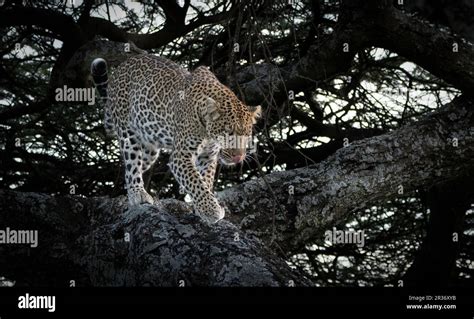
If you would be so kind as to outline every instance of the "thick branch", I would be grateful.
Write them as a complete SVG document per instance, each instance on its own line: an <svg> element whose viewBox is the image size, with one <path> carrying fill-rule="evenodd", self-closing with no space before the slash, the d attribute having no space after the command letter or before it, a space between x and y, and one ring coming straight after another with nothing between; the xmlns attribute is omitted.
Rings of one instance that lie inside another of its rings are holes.
<svg viewBox="0 0 474 319"><path fill-rule="evenodd" d="M77 25L72 17L52 10L46 9L27 7L16 7L12 8L8 8L0 11L0 27L27 25L35 25L50 30L59 36L58 38L65 42L68 39L73 39L79 43L84 43L86 40L85 35L79 26Z"/></svg>
<svg viewBox="0 0 474 319"><path fill-rule="evenodd" d="M374 31L376 31L372 41L373 45L388 49L414 62L436 76L455 86L466 94L472 95L472 89L474 86L474 48L473 44L454 34L445 29L436 27L416 17L408 15L390 6L389 8L376 13L377 21Z"/></svg>
<svg viewBox="0 0 474 319"><path fill-rule="evenodd" d="M175 200L162 200L162 206L145 205L128 211L124 196L112 200L104 198L56 197L35 193L24 193L0 190L0 224L2 228L38 230L39 246L30 249L17 245L0 245L0 268L3 276L17 281L17 285L50 286L69 286L71 280L75 280L77 286L177 286L183 284L187 286L259 286L312 285L303 275L290 269L283 259L276 256L257 240L245 234L232 224L224 220L215 225L208 225L191 212L190 206ZM36 270L31 274L30 269Z"/></svg>
<svg viewBox="0 0 474 319"><path fill-rule="evenodd" d="M354 212L368 205L396 197L402 187L405 194L419 188L426 188L437 182L454 178L474 169L474 130L474 111L471 102L463 98L458 98L449 105L417 122L390 133L354 142L350 146L340 149L336 153L317 165L267 175L264 180L260 179L251 181L220 193L220 197L233 214L228 218L240 224L243 230L249 230L268 241L272 240L287 252L297 248L311 240L323 235L325 230L346 219ZM294 190L294 195L290 195L290 188Z"/></svg>

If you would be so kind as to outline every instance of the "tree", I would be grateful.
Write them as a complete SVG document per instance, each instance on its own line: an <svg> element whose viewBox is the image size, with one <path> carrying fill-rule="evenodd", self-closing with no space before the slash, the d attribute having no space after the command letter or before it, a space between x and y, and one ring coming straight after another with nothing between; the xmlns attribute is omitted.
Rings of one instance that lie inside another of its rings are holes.
<svg viewBox="0 0 474 319"><path fill-rule="evenodd" d="M79 5L6 1L0 9L2 35L2 105L0 109L1 164L0 223L14 229L37 229L45 245L35 248L1 247L0 275L21 285L68 285L72 279L79 285L231 285L310 286L345 285L472 285L472 220L474 152L473 118L474 54L471 19L474 8L462 1L453 1L441 11L441 1L429 5L421 1L400 5L398 1L354 0L328 1L212 1L208 3L161 1L133 5L114 1L85 1ZM90 88L89 63L96 57L105 57L112 69L129 56L146 51L169 58L190 69L206 65L248 105L263 104L265 118L257 125L258 151L236 170L221 169L216 179L217 196L227 209L227 220L208 226L192 213L167 168L167 154L160 159L148 177L148 189L163 198L161 205L128 210L123 193L123 182L116 142L104 136L99 104L56 101L54 91L60 87ZM364 246L328 242L325 233L334 230L364 230ZM27 253L35 268L34 274L17 265L18 256Z"/></svg>

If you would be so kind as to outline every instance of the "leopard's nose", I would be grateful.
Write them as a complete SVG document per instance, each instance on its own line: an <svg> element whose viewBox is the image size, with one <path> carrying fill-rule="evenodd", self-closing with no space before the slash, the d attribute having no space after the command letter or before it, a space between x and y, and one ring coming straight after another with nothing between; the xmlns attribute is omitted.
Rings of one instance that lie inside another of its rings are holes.
<svg viewBox="0 0 474 319"><path fill-rule="evenodd" d="M243 161L245 157L245 155L243 154L241 155L236 155L232 157L233 162L236 164L237 164Z"/></svg>

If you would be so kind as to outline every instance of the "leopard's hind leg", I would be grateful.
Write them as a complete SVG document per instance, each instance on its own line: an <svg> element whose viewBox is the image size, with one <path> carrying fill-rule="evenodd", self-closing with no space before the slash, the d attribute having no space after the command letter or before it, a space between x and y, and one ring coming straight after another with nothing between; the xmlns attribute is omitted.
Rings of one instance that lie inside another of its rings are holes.
<svg viewBox="0 0 474 319"><path fill-rule="evenodd" d="M125 168L125 180L129 203L131 206L146 203L154 204L154 200L152 196L145 191L143 178L144 166L149 165L144 163L144 151L136 133L130 129L123 129L118 131L121 152L124 160ZM150 167L144 167L147 169Z"/></svg>

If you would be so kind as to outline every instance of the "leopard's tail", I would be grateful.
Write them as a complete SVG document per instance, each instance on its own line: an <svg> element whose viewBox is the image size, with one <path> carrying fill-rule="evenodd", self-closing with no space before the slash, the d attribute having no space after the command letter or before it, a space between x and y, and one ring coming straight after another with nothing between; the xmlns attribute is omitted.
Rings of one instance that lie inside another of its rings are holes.
<svg viewBox="0 0 474 319"><path fill-rule="evenodd" d="M94 83L99 94L100 98L103 103L104 107L104 123L105 129L108 135L114 135L114 126L111 112L110 107L106 102L108 97L107 93L108 79L108 71L107 64L105 60L101 58L97 58L92 61L91 66L91 73Z"/></svg>

